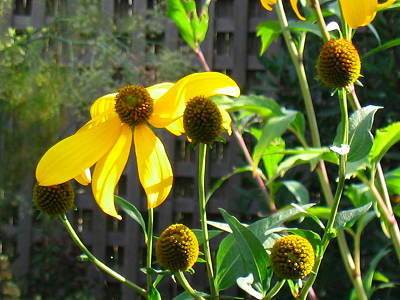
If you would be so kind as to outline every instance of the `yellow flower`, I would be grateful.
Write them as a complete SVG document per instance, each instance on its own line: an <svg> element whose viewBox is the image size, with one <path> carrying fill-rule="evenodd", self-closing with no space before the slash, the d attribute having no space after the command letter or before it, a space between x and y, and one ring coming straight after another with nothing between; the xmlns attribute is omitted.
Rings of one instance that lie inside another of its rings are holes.
<svg viewBox="0 0 400 300"><path fill-rule="evenodd" d="M384 8L389 6L397 0L389 0L383 3L379 4L377 0L339 0L343 16L346 22L351 28L355 29L359 27L365 26L372 22L375 17L378 8Z"/></svg>
<svg viewBox="0 0 400 300"><path fill-rule="evenodd" d="M148 208L155 208L165 200L171 190L173 179L172 169L163 145L149 125L158 128L165 128L182 116L185 107L184 100L189 99L199 94L209 96L222 94L234 96L238 96L239 90L235 82L224 74L215 72L194 73L181 79L175 84L166 82L151 86L146 89L140 86L129 86L121 88L118 93L108 94L96 100L90 108L91 120L82 127L73 135L62 140L47 151L39 162L36 171L36 177L39 185L46 186L60 184L74 178L81 183L86 184L90 181L87 170L95 164L92 182L92 189L95 200L101 209L106 213L121 220L115 208L114 201L114 191L128 159L132 142L134 143L139 179L147 196Z"/></svg>
<svg viewBox="0 0 400 300"><path fill-rule="evenodd" d="M298 18L303 21L306 20L300 13L298 9L298 0L290 0L291 5L293 10ZM267 10L272 11L272 9L271 5L273 5L275 4L277 0L260 0L263 7Z"/></svg>

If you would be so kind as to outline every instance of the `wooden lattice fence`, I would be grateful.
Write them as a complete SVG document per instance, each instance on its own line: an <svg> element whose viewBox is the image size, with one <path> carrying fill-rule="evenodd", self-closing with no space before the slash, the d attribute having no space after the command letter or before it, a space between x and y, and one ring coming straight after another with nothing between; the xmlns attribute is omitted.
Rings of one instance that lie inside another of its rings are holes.
<svg viewBox="0 0 400 300"><path fill-rule="evenodd" d="M256 26L267 17L258 0L215 0L210 7L210 28L203 46L204 53L213 70L220 71L232 76L243 89L261 84L255 74L264 71L257 58L259 46L255 33ZM88 189L82 189L78 195L77 210L70 214L78 232L96 256L110 264L131 280L143 285L145 277L137 268L144 265L145 249L143 242L143 236L138 225L128 217L124 217L122 222L118 222L104 215L95 204ZM158 235L165 227L177 221L182 222L194 228L199 228L199 216L197 202L195 175L196 165L196 154L189 148L183 137L175 138L166 134L161 136L173 165L174 175L174 188L168 200L160 207L155 210L155 234ZM21 276L27 272L32 254L32 245L40 236L40 232L33 231L30 201L24 201L24 205L19 208L18 216L14 223L7 225L4 231L15 238L15 257L14 268L16 275ZM39 27L51 20L53 13L65 0L15 0L14 5L2 21L0 31L10 26L20 29L30 26ZM241 165L241 154L235 141L231 139L225 144L219 144L208 154L208 184L231 171L233 167ZM122 286L90 265L88 272L94 282L99 282L92 290L96 299L134 299L139 298L128 288ZM133 152L119 186L119 194L133 203L145 213L145 198L138 181ZM157 0L99 0L105 16L114 16L120 14L136 14L145 9L152 8ZM224 186L210 202L208 207L211 218L219 218L218 207L230 208L230 198L235 191L235 187L241 185L240 177L234 177L229 184ZM176 49L181 44L175 25L169 22L165 26L163 43L171 49ZM199 266L193 281L195 288L203 289L207 283L203 266ZM164 280L159 284L165 299L171 299L178 291L174 290L170 280ZM31 192L31 185L27 184L25 193L29 199Z"/></svg>

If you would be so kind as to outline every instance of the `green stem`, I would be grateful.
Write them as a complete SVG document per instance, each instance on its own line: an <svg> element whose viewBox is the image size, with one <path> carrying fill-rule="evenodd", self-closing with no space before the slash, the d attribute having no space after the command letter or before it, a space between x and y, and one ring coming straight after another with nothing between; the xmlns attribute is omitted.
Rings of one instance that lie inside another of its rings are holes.
<svg viewBox="0 0 400 300"><path fill-rule="evenodd" d="M205 300L205 298L204 298L196 293L196 292L191 286L185 277L182 271L177 271L175 274L175 276L178 280L183 288L194 298L192 299L201 300Z"/></svg>
<svg viewBox="0 0 400 300"><path fill-rule="evenodd" d="M276 283L268 292L262 300L269 300L273 298L280 290L284 285L286 281L285 279L284 279L277 282Z"/></svg>
<svg viewBox="0 0 400 300"><path fill-rule="evenodd" d="M80 239L65 214L59 216L61 221L64 225L75 244L78 246L91 262L92 262L97 266L108 274L115 278L121 282L129 286L141 295L146 296L148 292L142 288L134 283L128 280L124 277L115 271L110 268L95 257L87 248Z"/></svg>
<svg viewBox="0 0 400 300"><path fill-rule="evenodd" d="M317 16L317 20L320 30L320 31L322 34L323 39L325 42L329 40L330 38L329 32L328 32L326 28L326 24L323 16L322 13L319 1L318 0L314 0L310 3L313 8Z"/></svg>
<svg viewBox="0 0 400 300"><path fill-rule="evenodd" d="M147 288L149 292L152 288L152 275L150 271L152 267L152 258L153 238L153 231L154 215L153 208L149 208L148 211L148 222L147 227L148 225L147 232L147 245L146 266L146 270Z"/></svg>
<svg viewBox="0 0 400 300"><path fill-rule="evenodd" d="M205 177L207 145L202 143L199 144L197 177L198 183L198 190L199 204L201 220L202 231L204 242L203 244L209 283L212 298L216 298L218 296L218 292L215 285L214 276L211 253L210 249L209 240L209 235L207 225L206 203L205 190Z"/></svg>
<svg viewBox="0 0 400 300"><path fill-rule="evenodd" d="M322 252L317 256L315 264L310 276L307 280L301 292L300 297L301 300L305 300L307 297L309 289L311 288L317 276L318 272L324 253L328 246L331 240L335 233L333 228L334 224L337 214L342 194L343 193L345 180L347 155L340 155L339 162L339 179L335 193L333 206L331 208L331 213L323 236L322 241ZM343 88L338 92L341 111L341 145L348 145L349 122L348 117L347 100L346 93Z"/></svg>

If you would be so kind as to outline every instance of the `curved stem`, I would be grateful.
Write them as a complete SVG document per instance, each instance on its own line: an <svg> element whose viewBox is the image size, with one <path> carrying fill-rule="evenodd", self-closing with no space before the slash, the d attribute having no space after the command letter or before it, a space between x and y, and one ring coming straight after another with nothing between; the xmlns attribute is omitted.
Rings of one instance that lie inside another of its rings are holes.
<svg viewBox="0 0 400 300"><path fill-rule="evenodd" d="M92 262L97 266L108 274L115 278L121 282L129 286L141 295L146 296L148 292L142 288L134 283L128 280L124 277L115 271L110 268L102 262L95 257L87 248L80 239L65 214L59 216L62 223L63 223L72 239L74 242L82 251L88 258Z"/></svg>
<svg viewBox="0 0 400 300"><path fill-rule="evenodd" d="M175 277L177 278L181 285L193 298L193 299L200 300L205 300L205 298L204 298L196 293L196 292L191 286L185 277L182 271L179 271L175 273Z"/></svg>
<svg viewBox="0 0 400 300"><path fill-rule="evenodd" d="M326 24L323 16L322 13L319 1L318 0L314 0L310 3L313 8L317 16L317 20L320 30L320 31L322 34L323 39L325 42L329 40L330 38L329 32L328 32L326 28Z"/></svg>
<svg viewBox="0 0 400 300"><path fill-rule="evenodd" d="M206 204L205 189L205 177L206 161L207 145L202 143L199 144L198 163L197 174L198 186L198 190L199 204L201 220L202 232L204 240L204 244L203 244L209 283L210 287L211 295L214 299L218 296L218 292L215 285L214 276L211 253L210 249L209 240L209 236L207 224Z"/></svg>
<svg viewBox="0 0 400 300"><path fill-rule="evenodd" d="M287 280L283 279L279 281L268 291L268 293L261 299L264 300L269 300L273 298L280 290L284 285L286 281Z"/></svg>
<svg viewBox="0 0 400 300"><path fill-rule="evenodd" d="M152 288L152 276L150 270L152 267L152 258L153 238L153 231L154 215L153 208L149 208L148 211L148 222L147 227L148 225L147 236L147 245L146 266L146 276L147 288L149 292Z"/></svg>

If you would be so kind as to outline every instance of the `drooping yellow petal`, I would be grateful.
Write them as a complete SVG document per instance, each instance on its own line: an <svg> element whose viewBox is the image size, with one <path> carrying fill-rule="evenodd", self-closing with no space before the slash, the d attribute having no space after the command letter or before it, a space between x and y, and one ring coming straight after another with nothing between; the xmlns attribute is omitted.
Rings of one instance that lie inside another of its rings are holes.
<svg viewBox="0 0 400 300"><path fill-rule="evenodd" d="M84 171L84 172L75 177L75 180L82 185L89 185L87 184L91 183L91 173L89 168L85 170Z"/></svg>
<svg viewBox="0 0 400 300"><path fill-rule="evenodd" d="M116 93L111 93L113 94L108 94L99 98L92 104L90 108L90 112L91 118L94 118L99 115L108 112L112 112L116 110L114 109L115 103L115 99Z"/></svg>
<svg viewBox="0 0 400 300"><path fill-rule="evenodd" d="M117 184L124 169L129 156L132 139L132 131L130 127L124 124L121 129L121 134L110 151L97 162L94 170L92 188L93 194L96 201L100 208L106 213L118 219L122 219L117 212L114 203L114 192Z"/></svg>
<svg viewBox="0 0 400 300"><path fill-rule="evenodd" d="M261 0L261 3L263 7L267 10L272 11L272 9L271 5L274 5L276 2L276 0Z"/></svg>
<svg viewBox="0 0 400 300"><path fill-rule="evenodd" d="M172 169L168 158L162 143L149 127L145 125L137 125L134 130L134 142L139 178L147 196L148 208L154 208L160 205L167 197L172 187L173 177Z"/></svg>
<svg viewBox="0 0 400 300"><path fill-rule="evenodd" d="M298 18L303 21L307 19L301 15L298 9L298 0L290 0L291 5L293 10Z"/></svg>
<svg viewBox="0 0 400 300"><path fill-rule="evenodd" d="M362 26L365 26L372 22L376 14L377 4L377 0L340 0L340 4L343 15L346 22L351 28L355 29Z"/></svg>
<svg viewBox="0 0 400 300"><path fill-rule="evenodd" d="M75 177L84 172L84 170L90 167L100 159L113 145L120 134L121 126L120 120L116 114L110 114L106 117L103 113L101 119L97 118L89 122L75 134L61 141L48 150L41 159L38 164L36 171L36 177L39 185L46 186L60 184L65 182Z"/></svg>
<svg viewBox="0 0 400 300"><path fill-rule="evenodd" d="M184 132L183 121L183 117L179 118L175 121L165 127L165 128L173 134L177 136L178 136L182 135L185 131Z"/></svg>
<svg viewBox="0 0 400 300"><path fill-rule="evenodd" d="M196 96L202 96L209 97L215 95L226 95L236 97L240 96L240 90L235 81L228 76L224 74L216 72L203 72L201 73L196 73L186 76L181 79L154 103L154 109L149 121L152 126L160 128L164 127L175 121L178 117L182 116L185 106L185 102Z"/></svg>
<svg viewBox="0 0 400 300"><path fill-rule="evenodd" d="M163 82L165 83L160 83L146 88L153 100L157 101L160 97L164 95L174 84L175 83L167 82Z"/></svg>
<svg viewBox="0 0 400 300"><path fill-rule="evenodd" d="M377 8L385 8L391 5L395 2L397 1L395 0L387 0L387 1L383 3L379 3L377 4Z"/></svg>
<svg viewBox="0 0 400 300"><path fill-rule="evenodd" d="M220 114L221 112L222 120L222 127L227 131L230 136L232 132L231 125L232 121L231 120L229 113L223 109L219 108Z"/></svg>

